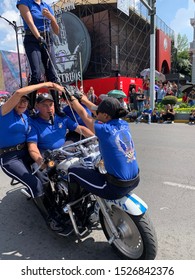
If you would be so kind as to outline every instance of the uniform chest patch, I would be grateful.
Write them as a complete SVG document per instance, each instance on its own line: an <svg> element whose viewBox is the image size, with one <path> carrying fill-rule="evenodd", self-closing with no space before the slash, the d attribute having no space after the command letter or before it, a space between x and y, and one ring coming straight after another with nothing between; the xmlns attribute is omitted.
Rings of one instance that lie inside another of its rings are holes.
<svg viewBox="0 0 195 280"><path fill-rule="evenodd" d="M116 137L115 141L118 148L124 155L127 159L127 162L131 162L135 160L136 159L135 154L134 144L132 139L130 133L126 131L124 132L119 131L121 132L117 134Z"/></svg>

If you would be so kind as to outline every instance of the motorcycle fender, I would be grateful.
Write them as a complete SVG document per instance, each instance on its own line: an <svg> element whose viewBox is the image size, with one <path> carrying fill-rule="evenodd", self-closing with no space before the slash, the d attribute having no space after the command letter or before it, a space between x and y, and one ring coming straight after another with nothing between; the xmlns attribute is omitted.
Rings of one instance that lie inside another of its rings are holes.
<svg viewBox="0 0 195 280"><path fill-rule="evenodd" d="M111 209L113 205L130 214L134 216L138 216L143 214L147 211L148 207L146 203L143 200L133 193L129 193L120 199L112 200L105 200L108 207Z"/></svg>

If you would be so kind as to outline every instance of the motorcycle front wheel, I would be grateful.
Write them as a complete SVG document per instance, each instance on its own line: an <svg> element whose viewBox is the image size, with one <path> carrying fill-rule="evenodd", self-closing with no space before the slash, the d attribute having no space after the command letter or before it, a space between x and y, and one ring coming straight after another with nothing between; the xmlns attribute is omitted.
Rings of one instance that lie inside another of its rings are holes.
<svg viewBox="0 0 195 280"><path fill-rule="evenodd" d="M129 214L114 206L113 206L111 211L109 213L111 219L118 231L120 237L114 240L111 244L114 250L122 259L139 260L151 260L155 259L157 252L157 239L155 231L151 221L146 213L140 216L133 216ZM107 222L101 211L100 212L100 221L102 229L108 241L113 235Z"/></svg>

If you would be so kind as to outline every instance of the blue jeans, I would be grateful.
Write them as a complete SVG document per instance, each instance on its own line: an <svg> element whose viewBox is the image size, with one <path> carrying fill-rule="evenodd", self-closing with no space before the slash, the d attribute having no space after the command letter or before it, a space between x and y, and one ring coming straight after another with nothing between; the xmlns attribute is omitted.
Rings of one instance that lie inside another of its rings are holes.
<svg viewBox="0 0 195 280"><path fill-rule="evenodd" d="M137 104L138 111L139 113L143 112L144 108L144 101L138 101Z"/></svg>
<svg viewBox="0 0 195 280"><path fill-rule="evenodd" d="M189 103L190 106L194 106L195 104L195 100L190 100Z"/></svg>

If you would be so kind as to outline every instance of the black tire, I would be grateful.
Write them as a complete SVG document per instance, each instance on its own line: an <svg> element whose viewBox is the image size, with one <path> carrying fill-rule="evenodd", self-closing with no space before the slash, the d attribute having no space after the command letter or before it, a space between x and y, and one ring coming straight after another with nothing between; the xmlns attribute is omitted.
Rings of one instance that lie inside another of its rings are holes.
<svg viewBox="0 0 195 280"><path fill-rule="evenodd" d="M151 221L150 220L147 213L140 216L133 216L129 214L114 206L113 207L109 214L114 224L118 230L120 237L119 239L115 239L111 245L116 253L123 259L138 260L151 260L155 259L157 252L157 239L155 231ZM112 234L108 225L101 211L100 212L100 222L104 233L108 241L111 238Z"/></svg>

